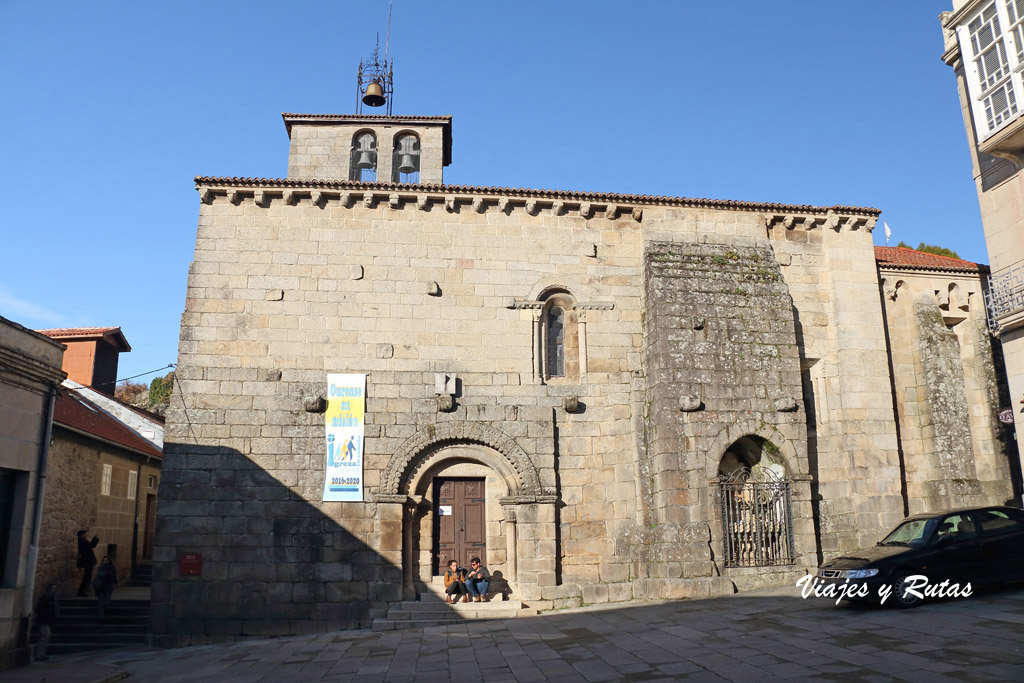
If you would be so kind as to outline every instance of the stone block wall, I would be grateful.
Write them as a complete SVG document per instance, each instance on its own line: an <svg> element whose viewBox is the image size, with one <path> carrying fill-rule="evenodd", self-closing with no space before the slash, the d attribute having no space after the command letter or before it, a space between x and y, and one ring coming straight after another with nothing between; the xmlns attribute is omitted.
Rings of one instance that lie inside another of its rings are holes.
<svg viewBox="0 0 1024 683"><path fill-rule="evenodd" d="M806 221L798 215L774 215L767 220L769 237L793 298L797 338L800 349L805 401L810 402L807 447L813 498L819 502L816 512L818 540L823 556L832 557L843 552L871 546L903 517L902 477L892 401L891 380L877 273L870 230L875 222L869 217L829 215L823 223Z"/></svg>
<svg viewBox="0 0 1024 683"><path fill-rule="evenodd" d="M33 603L32 599L38 546L34 537L41 465L45 463L42 457L47 444L45 439L52 414L51 401L64 377L61 367L64 345L0 316L0 466L5 486L13 486L9 526L1 531L0 539L7 544L0 565L0 670L29 662L27 635Z"/></svg>
<svg viewBox="0 0 1024 683"><path fill-rule="evenodd" d="M730 574L721 564L722 532L716 482L723 453L737 440L751 435L766 440L797 490L794 509L799 566L815 565L807 475L799 352L795 336L792 300L767 239L758 242L717 244L653 242L646 245L645 293L646 297L645 360L649 432L643 466L651 475L644 479L644 502L652 533L641 554L641 574L680 579Z"/></svg>
<svg viewBox="0 0 1024 683"><path fill-rule="evenodd" d="M348 179L354 135L368 130L376 136L377 150L377 181L390 184L392 178L392 156L396 138L405 133L416 133L420 142L420 161L419 182L423 184L439 184L443 182L443 167L445 163L445 136L443 123L418 120L384 122L372 117L362 120L352 117L356 120L338 121L321 121L317 123L292 123L290 127L290 150L287 176L291 178ZM286 122L292 121L287 115Z"/></svg>
<svg viewBox="0 0 1024 683"><path fill-rule="evenodd" d="M891 351L897 410L900 421L908 508L911 513L965 506L1002 504L1012 497L1010 454L1006 446L1012 434L995 420L1001 400L995 361L982 307L980 275L974 274L882 269L881 273Z"/></svg>

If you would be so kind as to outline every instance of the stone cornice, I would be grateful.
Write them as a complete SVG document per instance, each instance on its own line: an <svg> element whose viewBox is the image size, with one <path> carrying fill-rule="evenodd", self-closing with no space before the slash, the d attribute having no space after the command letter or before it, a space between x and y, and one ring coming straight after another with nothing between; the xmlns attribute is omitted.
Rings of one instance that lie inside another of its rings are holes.
<svg viewBox="0 0 1024 683"><path fill-rule="evenodd" d="M835 214L858 217L873 223L881 211L873 208L841 206L824 207L661 196L603 193L583 193L567 191L496 187L378 183L313 179L289 179L196 177L195 182L203 203L211 203L219 198L226 198L236 204L249 200L267 208L275 198L291 205L306 200L323 207L334 200L349 208L357 201L370 208L386 201L392 208L416 207L422 210L437 205L450 212L473 211L484 212L521 210L533 215L543 210L557 216L572 212L586 218L601 216L608 219L628 218L641 222L644 207L673 207L757 211L783 216L794 214L811 217L823 223Z"/></svg>
<svg viewBox="0 0 1024 683"><path fill-rule="evenodd" d="M812 214L803 212L785 213L764 213L762 217L766 228L770 230L776 228L811 230L819 229L824 230L830 229L837 232L863 229L869 232L873 231L879 212L871 213L876 210L860 210L850 211L840 210L848 207L836 207L835 211L829 208L824 214Z"/></svg>

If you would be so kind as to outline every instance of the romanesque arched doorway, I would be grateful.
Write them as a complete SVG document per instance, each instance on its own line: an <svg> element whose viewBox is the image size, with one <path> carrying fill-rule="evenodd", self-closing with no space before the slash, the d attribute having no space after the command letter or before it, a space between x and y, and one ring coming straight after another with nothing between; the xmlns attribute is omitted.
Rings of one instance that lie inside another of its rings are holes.
<svg viewBox="0 0 1024 683"><path fill-rule="evenodd" d="M721 519L723 558L725 567L756 567L794 564L797 555L794 542L792 481L777 447L765 438L748 434L729 446L719 460L717 485Z"/></svg>

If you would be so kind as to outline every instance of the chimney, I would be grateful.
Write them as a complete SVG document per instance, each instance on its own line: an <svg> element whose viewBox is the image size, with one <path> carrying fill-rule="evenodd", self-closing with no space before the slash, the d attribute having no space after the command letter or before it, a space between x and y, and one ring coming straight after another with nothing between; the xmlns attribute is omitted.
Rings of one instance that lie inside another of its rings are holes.
<svg viewBox="0 0 1024 683"><path fill-rule="evenodd" d="M43 330L37 331L66 345L67 349L64 354L62 370L67 373L69 379L112 396L115 389L118 367L119 353L129 352L131 348L118 326L104 328L67 328Z"/></svg>

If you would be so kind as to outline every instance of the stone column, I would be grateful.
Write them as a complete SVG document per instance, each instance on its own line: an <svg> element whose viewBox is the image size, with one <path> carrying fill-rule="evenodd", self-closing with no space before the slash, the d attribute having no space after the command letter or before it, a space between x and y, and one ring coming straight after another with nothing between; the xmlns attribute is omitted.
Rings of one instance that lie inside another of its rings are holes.
<svg viewBox="0 0 1024 683"><path fill-rule="evenodd" d="M543 341L544 335L542 321L542 310L538 309L533 309L534 351L534 369L535 379L540 382L543 382L544 376L544 345Z"/></svg>
<svg viewBox="0 0 1024 683"><path fill-rule="evenodd" d="M587 372L587 337L586 310L580 308L577 312L578 338L579 347L578 351L579 355L579 363L581 379Z"/></svg>
<svg viewBox="0 0 1024 683"><path fill-rule="evenodd" d="M517 525L516 506L512 505L503 505L502 509L504 516L504 528L506 544L506 581L511 582L517 580L517 563L518 559L517 555L518 551L517 544Z"/></svg>

